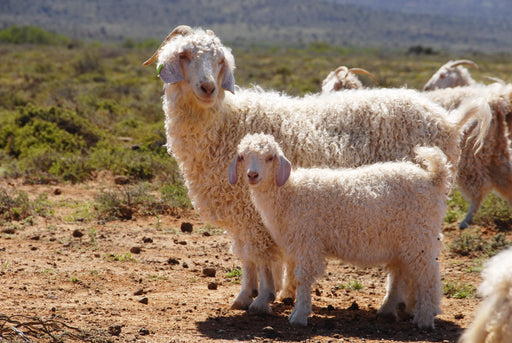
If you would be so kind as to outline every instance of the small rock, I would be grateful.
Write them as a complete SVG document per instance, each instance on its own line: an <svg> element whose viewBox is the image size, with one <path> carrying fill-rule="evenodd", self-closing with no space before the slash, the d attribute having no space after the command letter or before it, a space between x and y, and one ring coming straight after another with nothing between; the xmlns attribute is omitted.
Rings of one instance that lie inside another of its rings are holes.
<svg viewBox="0 0 512 343"><path fill-rule="evenodd" d="M115 326L111 326L108 328L108 332L112 335L115 336L119 336L121 332L122 326L120 325L113 325Z"/></svg>
<svg viewBox="0 0 512 343"><path fill-rule="evenodd" d="M321 296L322 293L321 290L320 291L317 287L315 290L315 295L317 296Z"/></svg>
<svg viewBox="0 0 512 343"><path fill-rule="evenodd" d="M214 268L204 268L202 272L204 273L202 274L208 277L215 277L216 273L216 269Z"/></svg>
<svg viewBox="0 0 512 343"><path fill-rule="evenodd" d="M178 265L179 263L179 261L177 259L173 258L169 258L168 260L168 264L173 265Z"/></svg>
<svg viewBox="0 0 512 343"><path fill-rule="evenodd" d="M130 183L130 179L126 176L123 175L119 175L114 177L114 183L118 185L124 185Z"/></svg>
<svg viewBox="0 0 512 343"><path fill-rule="evenodd" d="M59 188L55 188L53 193L55 194L53 195L61 195L62 193L61 189Z"/></svg>
<svg viewBox="0 0 512 343"><path fill-rule="evenodd" d="M143 240L144 243L153 243L153 239L149 237L144 237Z"/></svg>
<svg viewBox="0 0 512 343"><path fill-rule="evenodd" d="M205 233L204 231L202 235L205 237L210 237L211 235L209 232L205 231Z"/></svg>
<svg viewBox="0 0 512 343"><path fill-rule="evenodd" d="M185 262L183 262L182 267L185 268L189 268L188 264Z"/></svg>
<svg viewBox="0 0 512 343"><path fill-rule="evenodd" d="M133 213L134 213L133 209L129 206L122 204L118 206L120 207L119 208L120 216L119 214L120 219L128 220L132 219Z"/></svg>
<svg viewBox="0 0 512 343"><path fill-rule="evenodd" d="M77 229L75 229L72 234L73 237L77 238L81 238L84 234L83 232Z"/></svg>
<svg viewBox="0 0 512 343"><path fill-rule="evenodd" d="M134 293L135 296L139 296L144 294L144 290L142 289L140 289L135 292Z"/></svg>
<svg viewBox="0 0 512 343"><path fill-rule="evenodd" d="M193 230L193 225L191 223L187 222L183 222L181 225L181 231L185 233L191 233Z"/></svg>
<svg viewBox="0 0 512 343"><path fill-rule="evenodd" d="M208 289L211 290L217 290L218 286L219 285L215 282L212 282L208 283Z"/></svg>
<svg viewBox="0 0 512 343"><path fill-rule="evenodd" d="M150 333L150 331L149 330L145 328L141 328L139 331L139 334L143 336L151 334Z"/></svg>
<svg viewBox="0 0 512 343"><path fill-rule="evenodd" d="M140 254L142 250L142 248L137 246L135 246L131 248L130 251L133 254Z"/></svg>
<svg viewBox="0 0 512 343"><path fill-rule="evenodd" d="M294 302L293 298L289 297L285 298L282 301L284 305L291 306L295 303Z"/></svg>
<svg viewBox="0 0 512 343"><path fill-rule="evenodd" d="M149 303L149 299L147 297L143 297L139 300L138 301L138 302L146 305Z"/></svg>
<svg viewBox="0 0 512 343"><path fill-rule="evenodd" d="M266 339L267 338L273 339L278 337L279 336L279 332L272 327L271 326L267 326L262 329L263 331L263 335Z"/></svg>
<svg viewBox="0 0 512 343"><path fill-rule="evenodd" d="M328 305L327 308L327 309L329 312L334 311L334 307L332 305Z"/></svg>
<svg viewBox="0 0 512 343"><path fill-rule="evenodd" d="M464 314L460 313L461 314L457 314L453 317L458 320L465 318L463 317L465 317Z"/></svg>
<svg viewBox="0 0 512 343"><path fill-rule="evenodd" d="M40 240L40 236L38 235L32 237L29 239L33 240L37 240L36 241Z"/></svg>
<svg viewBox="0 0 512 343"><path fill-rule="evenodd" d="M2 233L11 234L13 234L17 231L13 228L8 228L3 230L2 229Z"/></svg>
<svg viewBox="0 0 512 343"><path fill-rule="evenodd" d="M359 305L354 301L348 309L349 310L359 310Z"/></svg>

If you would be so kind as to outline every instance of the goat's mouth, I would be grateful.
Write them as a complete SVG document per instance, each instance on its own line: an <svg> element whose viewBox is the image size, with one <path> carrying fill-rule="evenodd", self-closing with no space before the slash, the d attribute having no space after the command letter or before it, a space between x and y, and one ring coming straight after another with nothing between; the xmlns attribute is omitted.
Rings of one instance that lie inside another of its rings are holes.
<svg viewBox="0 0 512 343"><path fill-rule="evenodd" d="M248 184L252 186L254 186L258 184L259 184L260 180L259 178L254 179L249 177L247 179Z"/></svg>
<svg viewBox="0 0 512 343"><path fill-rule="evenodd" d="M199 104L200 104L205 107L209 107L213 105L215 103L216 99L216 93L215 95L203 96L199 95L196 93L194 93L195 96Z"/></svg>

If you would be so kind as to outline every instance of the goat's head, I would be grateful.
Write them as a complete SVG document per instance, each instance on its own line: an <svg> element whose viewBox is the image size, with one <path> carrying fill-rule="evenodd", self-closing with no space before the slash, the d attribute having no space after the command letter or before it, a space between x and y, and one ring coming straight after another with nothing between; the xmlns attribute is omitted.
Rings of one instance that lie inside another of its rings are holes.
<svg viewBox="0 0 512 343"><path fill-rule="evenodd" d="M235 66L234 59L229 48L224 47L214 33L210 30L194 29L182 25L174 29L168 36L150 59L144 62L144 67L158 61L157 67L158 73L163 82L170 84L182 83L182 90L191 92L199 106L207 108L215 104L218 96L226 90L234 93L235 82L233 73Z"/></svg>
<svg viewBox="0 0 512 343"><path fill-rule="evenodd" d="M356 74L361 74L369 76L377 85L378 83L375 77L370 73L364 69L358 68L353 68L349 69L344 66L340 66L326 77L322 83L322 92L325 93L338 91L346 89L359 89L363 88L363 84L361 82L357 77Z"/></svg>
<svg viewBox="0 0 512 343"><path fill-rule="evenodd" d="M273 136L261 134L251 134L244 137L240 143L237 150L237 154L229 165L228 172L229 184L236 184L238 177L237 170L243 171L245 178L250 187L275 181L276 185L279 187L285 184L290 175L291 169L291 164L284 156L279 146Z"/></svg>
<svg viewBox="0 0 512 343"><path fill-rule="evenodd" d="M458 60L456 61L449 61L438 70L430 79L425 85L423 90L428 91L438 89L450 88L460 86L468 86L474 83L474 81L471 77L469 72L464 66L470 66L478 69L478 65L473 62L468 60Z"/></svg>

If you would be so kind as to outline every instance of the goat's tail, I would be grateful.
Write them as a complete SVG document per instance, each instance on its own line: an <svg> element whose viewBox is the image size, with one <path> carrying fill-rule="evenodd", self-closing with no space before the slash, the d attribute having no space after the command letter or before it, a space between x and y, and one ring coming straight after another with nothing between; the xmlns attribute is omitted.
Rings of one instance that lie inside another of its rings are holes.
<svg viewBox="0 0 512 343"><path fill-rule="evenodd" d="M444 188L446 195L450 191L453 179L453 174L451 170L451 165L448 161L446 156L439 147L421 147L419 146L414 149L416 155L415 160L430 174L432 183L435 186Z"/></svg>
<svg viewBox="0 0 512 343"><path fill-rule="evenodd" d="M475 154L480 150L483 145L485 137L487 136L491 124L492 116L490 106L485 100L485 97L480 99L473 99L464 101L458 108L450 112L448 119L455 127L455 134L460 136L463 132L465 125L472 119L477 121L470 127L473 128L472 132L468 138L474 139L474 144Z"/></svg>

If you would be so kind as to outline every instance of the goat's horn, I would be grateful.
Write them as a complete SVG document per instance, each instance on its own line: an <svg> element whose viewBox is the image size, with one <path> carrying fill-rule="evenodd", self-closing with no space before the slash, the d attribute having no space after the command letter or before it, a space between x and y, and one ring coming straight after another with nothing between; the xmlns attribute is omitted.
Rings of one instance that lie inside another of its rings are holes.
<svg viewBox="0 0 512 343"><path fill-rule="evenodd" d="M479 69L478 65L474 62L469 60L458 60L453 62L449 65L453 68L461 65L466 65L471 66L477 69Z"/></svg>
<svg viewBox="0 0 512 343"><path fill-rule="evenodd" d="M378 85L378 81L377 80L371 73L364 69L360 68L352 68L348 70L348 72L356 74L362 74L366 75L372 79L376 85Z"/></svg>
<svg viewBox="0 0 512 343"><path fill-rule="evenodd" d="M336 68L334 72L336 77L337 77L340 82L342 82L342 81L339 75L340 72L344 72L344 74L342 78L345 78L348 72L348 68L345 66L338 66L340 67Z"/></svg>
<svg viewBox="0 0 512 343"><path fill-rule="evenodd" d="M192 32L192 28L189 26L185 25L181 25L177 27L166 37L166 38L155 52L152 57L147 60L143 63L143 66L148 66L155 62L162 47L170 40L175 36L180 35L185 36Z"/></svg>

